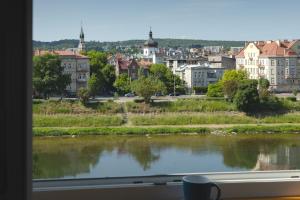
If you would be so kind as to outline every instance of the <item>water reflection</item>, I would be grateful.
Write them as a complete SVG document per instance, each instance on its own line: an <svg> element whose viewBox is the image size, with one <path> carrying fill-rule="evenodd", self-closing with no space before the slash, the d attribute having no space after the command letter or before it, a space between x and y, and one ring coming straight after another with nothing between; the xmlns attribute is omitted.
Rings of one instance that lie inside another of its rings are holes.
<svg viewBox="0 0 300 200"><path fill-rule="evenodd" d="M233 136L219 136L208 135L204 136L154 136L150 138L143 136L138 137L134 136L120 136L116 137L108 136L88 136L73 138L35 138L33 142L33 178L58 178L81 177L102 177L125 176L179 173L186 172L203 172L226 171L261 170L300 169L300 147L300 137L296 135L265 135L249 136L245 135Z"/></svg>

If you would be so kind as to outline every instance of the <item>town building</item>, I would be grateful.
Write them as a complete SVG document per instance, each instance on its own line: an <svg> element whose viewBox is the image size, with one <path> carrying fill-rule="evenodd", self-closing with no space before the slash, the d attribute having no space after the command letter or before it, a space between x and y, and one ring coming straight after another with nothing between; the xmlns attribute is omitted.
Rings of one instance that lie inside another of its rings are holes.
<svg viewBox="0 0 300 200"><path fill-rule="evenodd" d="M222 52L224 48L223 46L204 46L203 49L203 51L209 54L218 54Z"/></svg>
<svg viewBox="0 0 300 200"><path fill-rule="evenodd" d="M269 80L270 84L270 90L278 92L290 92L295 89L298 90L300 89L300 41L296 40L290 41L286 40L280 41L282 40L271 41L260 41L247 43L245 47L236 57L236 69L246 70L250 79L254 79L265 78Z"/></svg>
<svg viewBox="0 0 300 200"><path fill-rule="evenodd" d="M230 54L233 55L238 55L240 51L244 49L244 47L230 47Z"/></svg>
<svg viewBox="0 0 300 200"><path fill-rule="evenodd" d="M147 61L152 63L155 64L163 63L163 56L161 52L159 50L158 46L158 42L156 42L153 38L153 34L151 29L150 27L149 37L147 41L145 41L143 48L143 54L141 58L141 60Z"/></svg>
<svg viewBox="0 0 300 200"><path fill-rule="evenodd" d="M35 56L39 56L43 55L48 54L58 55L61 60L61 65L64 69L64 73L66 74L70 74L71 78L71 84L66 87L67 94L68 93L73 95L77 94L78 90L81 88L86 88L88 87L87 83L90 76L90 70L89 57L85 56L73 51L63 50L54 50L48 51L40 50L36 50L34 53Z"/></svg>
<svg viewBox="0 0 300 200"><path fill-rule="evenodd" d="M83 53L81 52L86 52L86 46L84 38L84 34L82 26L81 25L81 29L79 37L79 43L77 48L69 48L65 50L70 51L72 51L78 54Z"/></svg>
<svg viewBox="0 0 300 200"><path fill-rule="evenodd" d="M181 66L186 65L190 65L194 64L203 63L208 61L208 59L204 57L192 58L174 57L170 57L165 60L166 67L167 66L175 75L175 73L178 68L179 70Z"/></svg>
<svg viewBox="0 0 300 200"><path fill-rule="evenodd" d="M213 68L220 68L231 69L235 69L236 67L236 62L235 58L227 57L229 56L219 55L210 55L212 56L208 56L208 61Z"/></svg>
<svg viewBox="0 0 300 200"><path fill-rule="evenodd" d="M194 86L195 87L206 87L210 84L216 83L217 81L221 79L224 73L225 69L226 68L214 68L207 63L203 63L201 64L187 65L183 65L178 68L175 73L185 82L186 86L190 93L192 92Z"/></svg>
<svg viewBox="0 0 300 200"><path fill-rule="evenodd" d="M129 76L130 80L134 80L138 78L139 73L142 73L143 75L147 75L149 71L150 64L153 64L146 61L139 61L142 63L139 63L136 59L132 58L131 59L117 58L115 68L116 76L118 76L121 74L126 74Z"/></svg>

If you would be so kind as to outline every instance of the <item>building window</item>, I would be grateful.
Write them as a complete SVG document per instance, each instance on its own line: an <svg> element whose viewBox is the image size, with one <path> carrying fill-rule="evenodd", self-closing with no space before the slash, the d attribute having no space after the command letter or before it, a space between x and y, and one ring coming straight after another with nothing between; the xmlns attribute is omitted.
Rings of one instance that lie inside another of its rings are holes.
<svg viewBox="0 0 300 200"><path fill-rule="evenodd" d="M273 58L271 61L271 66L275 66L275 60Z"/></svg>
<svg viewBox="0 0 300 200"><path fill-rule="evenodd" d="M275 83L274 78L271 78L271 84L274 84Z"/></svg>
<svg viewBox="0 0 300 200"><path fill-rule="evenodd" d="M286 66L290 65L289 64L289 59L286 59Z"/></svg>

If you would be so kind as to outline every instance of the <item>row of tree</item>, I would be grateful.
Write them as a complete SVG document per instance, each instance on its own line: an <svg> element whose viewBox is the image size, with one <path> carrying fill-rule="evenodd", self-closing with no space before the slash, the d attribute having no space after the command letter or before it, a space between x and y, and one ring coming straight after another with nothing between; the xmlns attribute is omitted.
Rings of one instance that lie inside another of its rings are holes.
<svg viewBox="0 0 300 200"><path fill-rule="evenodd" d="M122 74L116 78L115 71L115 67L109 64L108 63L108 54L106 53L92 50L84 54L90 58L90 77L88 81L88 92L83 89L79 92L78 96L89 96L94 97L97 95L111 95L115 93L119 95L123 95L129 92L135 92L138 94L140 90L139 86L144 87L146 87L142 93L150 92L152 96L155 92L166 93L171 93L175 91L179 93L184 93L184 86L179 76L173 75L172 71L162 64L155 64L151 65L148 75L150 77L146 77L140 72L137 80L131 81L128 74ZM64 73L64 69L61 65L61 61L58 55L47 54L42 56L34 56L33 61L33 83L34 91L46 98L47 98L51 95L60 95L62 96L66 94L66 88L71 82L71 75ZM150 91L150 85L157 87L154 92ZM144 98L148 101L148 97ZM143 86L139 83L145 84Z"/></svg>
<svg viewBox="0 0 300 200"><path fill-rule="evenodd" d="M224 74L221 80L214 84L208 86L207 96L212 97L225 97L229 101L234 102L238 109L242 111L249 112L256 111L260 103L264 103L271 100L271 95L268 89L269 87L269 80L262 78L258 80L253 80L248 78L247 72L242 70L227 70Z"/></svg>

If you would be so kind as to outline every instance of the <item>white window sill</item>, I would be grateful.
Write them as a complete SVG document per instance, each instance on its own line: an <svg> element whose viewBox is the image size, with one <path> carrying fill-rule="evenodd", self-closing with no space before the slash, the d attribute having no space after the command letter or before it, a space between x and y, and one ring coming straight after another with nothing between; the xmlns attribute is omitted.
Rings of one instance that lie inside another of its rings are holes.
<svg viewBox="0 0 300 200"><path fill-rule="evenodd" d="M106 199L115 200L122 199L139 200L137 199L150 200L164 200L183 199L182 184L181 180L182 176L188 174L175 174L175 175L140 177L109 178L93 179L80 179L58 180L35 180L33 183L33 200L37 200L41 199L46 200L50 200L70 199L74 200L87 199L91 200ZM222 198L264 197L285 196L295 196L300 195L300 171L272 171L270 172L247 172L225 173L220 173L200 174L206 176L217 183L220 187L222 191Z"/></svg>

